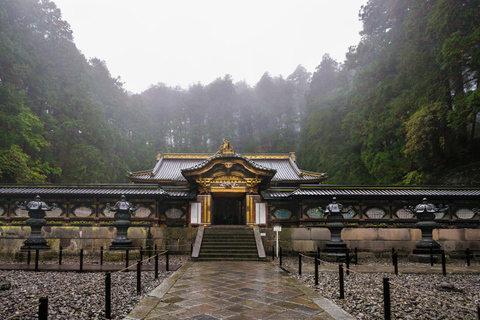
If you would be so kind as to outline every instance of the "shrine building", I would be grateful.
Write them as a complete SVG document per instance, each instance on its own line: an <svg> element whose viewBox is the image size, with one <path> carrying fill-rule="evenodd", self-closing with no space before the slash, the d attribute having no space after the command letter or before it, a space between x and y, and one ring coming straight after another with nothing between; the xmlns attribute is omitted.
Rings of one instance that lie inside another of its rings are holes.
<svg viewBox="0 0 480 320"><path fill-rule="evenodd" d="M233 226L258 227L270 242L273 238L272 226L280 226L289 231L283 235L290 237L292 250L313 250L323 244L329 239L326 208L335 196L341 208L345 226L342 235L349 244L370 250L381 249L386 246L411 247L418 241L419 231L411 231L418 219L410 209L420 203L425 198L434 205L444 209L435 213L435 220L439 231L434 236L452 250L468 247L480 249L480 187L450 186L379 186L333 185L324 184L327 179L326 173L311 172L298 168L295 153L273 154L238 154L227 140L215 154L195 153L158 153L153 168L129 173L130 184L50 184L32 185L0 184L0 241L4 241L7 234L11 234L10 238L23 237L29 213L16 204L33 200L38 194L47 204L56 203L57 207L45 216L47 223L42 232L52 239L83 238L87 234L93 247L107 246L114 234L114 213L109 210L109 203L115 203L124 195L128 201L138 207L131 218L132 226L129 230L129 235L136 244L145 244L148 234L152 233L154 238L177 243L189 249L197 227Z"/></svg>

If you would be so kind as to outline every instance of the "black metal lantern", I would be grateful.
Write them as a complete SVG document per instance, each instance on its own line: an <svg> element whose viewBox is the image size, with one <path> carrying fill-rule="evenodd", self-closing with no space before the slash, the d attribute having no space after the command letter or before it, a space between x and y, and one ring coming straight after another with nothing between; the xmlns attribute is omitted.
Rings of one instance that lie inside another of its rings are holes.
<svg viewBox="0 0 480 320"><path fill-rule="evenodd" d="M26 222L31 228L31 234L29 238L25 241L23 246L21 247L21 251L36 250L34 249L45 250L49 250L50 248L47 244L47 242L42 235L41 232L42 227L46 225L46 219L44 219L47 211L51 211L56 209L57 205L53 202L52 206L48 206L45 202L41 201L41 198L38 194L33 201L21 203L17 201L16 206L23 210L28 210L28 214L29 218Z"/></svg>
<svg viewBox="0 0 480 320"><path fill-rule="evenodd" d="M114 226L117 228L117 237L112 243L109 249L112 250L119 250L134 249L132 241L128 238L127 234L128 228L132 225L130 220L132 215L140 206L133 207L131 203L126 200L125 195L122 195L120 201L116 202L112 208L108 202L107 207L110 211L115 212L114 218L115 218Z"/></svg>
<svg viewBox="0 0 480 320"><path fill-rule="evenodd" d="M333 254L344 254L350 251L349 250L345 242L341 238L341 232L344 227L344 218L342 213L343 205L336 202L336 197L334 197L332 201L326 208L325 212L327 215L327 227L331 233L330 240L326 243L326 247L325 252Z"/></svg>
<svg viewBox="0 0 480 320"><path fill-rule="evenodd" d="M415 208L411 207L405 207L404 209L408 211L417 215L418 221L415 226L421 230L422 234L422 240L416 244L416 247L413 251L414 254L424 254L426 255L431 253L435 254L439 254L442 252L440 244L433 239L433 231L437 226L435 219L435 214L446 211L448 208L448 206L444 206L440 204L438 208L433 204L428 202L427 198L423 198L422 203L418 204Z"/></svg>

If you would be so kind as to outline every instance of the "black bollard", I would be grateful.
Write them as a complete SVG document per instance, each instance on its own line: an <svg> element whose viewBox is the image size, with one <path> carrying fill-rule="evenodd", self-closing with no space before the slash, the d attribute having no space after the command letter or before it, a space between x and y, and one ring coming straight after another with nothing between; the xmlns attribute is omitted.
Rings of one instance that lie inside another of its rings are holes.
<svg viewBox="0 0 480 320"><path fill-rule="evenodd" d="M320 249L321 248L317 247L317 258L320 259Z"/></svg>
<svg viewBox="0 0 480 320"><path fill-rule="evenodd" d="M315 285L318 285L319 283L319 276L318 271L319 273L318 267L319 263L318 258L315 258Z"/></svg>
<svg viewBox="0 0 480 320"><path fill-rule="evenodd" d="M346 252L346 275L350 275L350 257L348 252Z"/></svg>
<svg viewBox="0 0 480 320"><path fill-rule="evenodd" d="M103 246L101 246L100 251L100 265L103 265Z"/></svg>
<svg viewBox="0 0 480 320"><path fill-rule="evenodd" d="M354 264L357 265L358 265L358 252L356 247L354 250Z"/></svg>
<svg viewBox="0 0 480 320"><path fill-rule="evenodd" d="M155 279L158 279L159 267L159 256L157 252L155 255Z"/></svg>
<svg viewBox="0 0 480 320"><path fill-rule="evenodd" d="M282 247L279 247L279 265L282 266Z"/></svg>
<svg viewBox="0 0 480 320"><path fill-rule="evenodd" d="M391 318L391 313L390 298L389 279L387 278L383 278L384 299L384 319L386 320L390 320Z"/></svg>
<svg viewBox="0 0 480 320"><path fill-rule="evenodd" d="M31 251L29 248L27 255L27 265L30 265L31 259Z"/></svg>
<svg viewBox="0 0 480 320"><path fill-rule="evenodd" d="M140 261L143 261L143 247L140 247L140 253L139 251L140 255Z"/></svg>
<svg viewBox="0 0 480 320"><path fill-rule="evenodd" d="M433 249L434 248L430 247L430 260L431 266L434 266L434 260L433 253Z"/></svg>
<svg viewBox="0 0 480 320"><path fill-rule="evenodd" d="M129 271L128 267L129 269L129 249L126 249L125 265L126 270L124 271L128 272Z"/></svg>
<svg viewBox="0 0 480 320"><path fill-rule="evenodd" d="M392 259L393 259L394 270L394 274L397 275L398 275L398 255L396 251L393 255Z"/></svg>
<svg viewBox="0 0 480 320"><path fill-rule="evenodd" d="M169 268L169 251L167 250L165 254L166 256L166 271L170 271Z"/></svg>
<svg viewBox="0 0 480 320"><path fill-rule="evenodd" d="M466 258L467 266L470 266L470 251L468 247L466 250Z"/></svg>
<svg viewBox="0 0 480 320"><path fill-rule="evenodd" d="M155 244L154 247L155 255L157 252L157 244Z"/></svg>
<svg viewBox="0 0 480 320"><path fill-rule="evenodd" d="M80 249L80 267L79 272L83 272L83 249Z"/></svg>
<svg viewBox="0 0 480 320"><path fill-rule="evenodd" d="M143 261L139 260L137 262L137 295L140 295L141 291L141 270L142 262Z"/></svg>
<svg viewBox="0 0 480 320"><path fill-rule="evenodd" d="M392 265L396 264L394 262L395 251L392 247Z"/></svg>
<svg viewBox="0 0 480 320"><path fill-rule="evenodd" d="M39 300L39 308L38 319L41 320L47 320L48 318L48 297L41 297Z"/></svg>
<svg viewBox="0 0 480 320"><path fill-rule="evenodd" d="M109 272L106 273L105 282L105 318L110 319L111 319L111 273Z"/></svg>
<svg viewBox="0 0 480 320"><path fill-rule="evenodd" d="M39 269L39 249L35 249L35 271L38 271Z"/></svg>
<svg viewBox="0 0 480 320"><path fill-rule="evenodd" d="M443 276L446 276L446 262L445 251L442 251L442 272Z"/></svg>
<svg viewBox="0 0 480 320"><path fill-rule="evenodd" d="M272 261L276 260L275 259L275 246L272 246Z"/></svg>
<svg viewBox="0 0 480 320"><path fill-rule="evenodd" d="M344 279L343 266L341 263L339 266L339 276L340 288L340 292L339 299L344 299Z"/></svg>
<svg viewBox="0 0 480 320"><path fill-rule="evenodd" d="M148 257L151 258L152 254L151 246L148 246L147 249L148 253Z"/></svg>
<svg viewBox="0 0 480 320"><path fill-rule="evenodd" d="M62 259L63 249L61 245L59 248L59 265L62 265Z"/></svg>
<svg viewBox="0 0 480 320"><path fill-rule="evenodd" d="M302 258L300 252L298 255L299 260L298 261L298 274L301 275L302 273Z"/></svg>

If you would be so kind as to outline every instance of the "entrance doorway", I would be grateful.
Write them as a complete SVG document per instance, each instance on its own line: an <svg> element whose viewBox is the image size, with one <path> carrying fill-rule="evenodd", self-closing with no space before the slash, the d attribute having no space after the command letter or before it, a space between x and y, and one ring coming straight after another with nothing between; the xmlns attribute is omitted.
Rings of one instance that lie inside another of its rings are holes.
<svg viewBox="0 0 480 320"><path fill-rule="evenodd" d="M228 197L213 197L213 224L218 225L237 225L246 224L242 212L242 198Z"/></svg>

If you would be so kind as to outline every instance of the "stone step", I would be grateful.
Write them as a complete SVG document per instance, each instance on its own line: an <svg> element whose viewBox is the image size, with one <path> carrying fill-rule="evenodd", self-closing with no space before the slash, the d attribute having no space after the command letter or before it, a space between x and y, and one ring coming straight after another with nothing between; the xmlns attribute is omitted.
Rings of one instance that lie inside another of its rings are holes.
<svg viewBox="0 0 480 320"><path fill-rule="evenodd" d="M253 229L239 226L240 227L219 227L205 228L198 259L196 260L213 261L232 260L239 261L254 260L259 261L258 252Z"/></svg>

